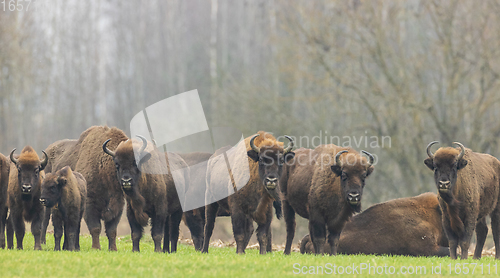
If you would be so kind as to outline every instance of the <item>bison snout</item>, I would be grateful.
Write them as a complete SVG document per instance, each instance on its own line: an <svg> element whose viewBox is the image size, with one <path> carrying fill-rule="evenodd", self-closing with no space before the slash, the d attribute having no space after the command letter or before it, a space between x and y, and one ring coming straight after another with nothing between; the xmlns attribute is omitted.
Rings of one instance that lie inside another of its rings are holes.
<svg viewBox="0 0 500 278"><path fill-rule="evenodd" d="M273 178L267 177L266 180L266 188L270 190L272 190L276 188L277 184L277 178Z"/></svg>
<svg viewBox="0 0 500 278"><path fill-rule="evenodd" d="M21 188L23 193L30 193L32 188L32 186L28 184L23 184Z"/></svg>
<svg viewBox="0 0 500 278"><path fill-rule="evenodd" d="M127 189L131 187L132 185L132 178L122 178L121 180L122 184L122 188L123 187Z"/></svg>
<svg viewBox="0 0 500 278"><path fill-rule="evenodd" d="M39 200L42 205L45 206L47 205L47 200L44 198L40 198Z"/></svg>
<svg viewBox="0 0 500 278"><path fill-rule="evenodd" d="M348 193L347 197L348 201L352 204L356 204L360 202L361 200L361 195L357 193Z"/></svg>
<svg viewBox="0 0 500 278"><path fill-rule="evenodd" d="M451 185L450 181L439 181L439 189L448 190L450 187L450 183Z"/></svg>

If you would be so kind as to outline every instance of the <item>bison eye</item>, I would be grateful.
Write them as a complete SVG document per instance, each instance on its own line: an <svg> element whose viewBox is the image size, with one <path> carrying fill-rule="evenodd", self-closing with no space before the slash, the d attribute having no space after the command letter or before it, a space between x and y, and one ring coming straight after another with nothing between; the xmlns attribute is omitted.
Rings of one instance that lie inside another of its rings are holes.
<svg viewBox="0 0 500 278"><path fill-rule="evenodd" d="M118 163L115 163L115 166L117 170L121 167L120 166Z"/></svg>
<svg viewBox="0 0 500 278"><path fill-rule="evenodd" d="M342 171L341 179L345 181L345 179L346 181L348 177L347 173L343 172Z"/></svg>
<svg viewBox="0 0 500 278"><path fill-rule="evenodd" d="M50 191L52 192L56 192L57 190L55 186L51 186L53 187L50 187Z"/></svg>

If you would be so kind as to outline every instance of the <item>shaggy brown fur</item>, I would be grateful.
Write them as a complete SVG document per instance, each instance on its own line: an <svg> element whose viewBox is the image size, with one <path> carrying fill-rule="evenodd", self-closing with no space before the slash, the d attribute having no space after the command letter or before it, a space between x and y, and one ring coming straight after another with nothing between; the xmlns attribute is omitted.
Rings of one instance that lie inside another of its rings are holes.
<svg viewBox="0 0 500 278"><path fill-rule="evenodd" d="M461 149L448 147L438 149L435 154L424 161L427 167L434 171L434 178L439 194L439 200L443 213L443 225L449 241L451 258L457 259L456 246L460 245L462 251L461 259L467 259L471 238L476 229L477 242L473 258L480 258L488 230L486 223L486 216L490 214L495 249L500 250L500 204L499 200L500 162L494 157L487 154L477 153L465 147L465 155L457 161ZM496 252L496 258L500 260L500 252Z"/></svg>
<svg viewBox="0 0 500 278"><path fill-rule="evenodd" d="M116 242L117 226L121 217L124 205L124 201L123 192L117 179L115 166L110 156L102 152L102 144L108 139L112 138L107 147L114 150L119 143L128 139L126 135L120 130L116 128L110 128L106 126L93 126L83 132L75 145L63 152L58 162L53 164L51 168L52 172L56 171L66 166L70 166L75 171L81 173L87 182L87 197L84 218L92 237L92 248L96 249L100 249L100 245L99 238L101 230L101 219L104 220L107 235L109 242L109 250L116 251Z"/></svg>
<svg viewBox="0 0 500 278"><path fill-rule="evenodd" d="M2 154L0 154L0 246L3 250L5 247L5 234L6 220L8 211L7 194L9 180L10 164L9 160Z"/></svg>
<svg viewBox="0 0 500 278"><path fill-rule="evenodd" d="M284 254L290 254L291 247L295 232L295 213L309 220L309 230L313 237L316 253L323 254L327 227L329 233L328 238L330 245L329 254L335 255L337 251L338 239L346 221L356 212L360 212L360 205L365 178L371 174L374 168L357 152L350 148L342 148L332 144L330 145L321 145L313 150L301 148L295 151L296 155L294 160L286 165L281 180L281 188L284 196L283 205L283 210L286 224L287 236ZM342 151L349 151L340 155L341 166L335 163L335 155Z"/></svg>
<svg viewBox="0 0 500 278"><path fill-rule="evenodd" d="M438 200L437 195L433 193L425 193L414 197L402 198L374 205L361 213L353 217L346 224L340 236L338 252L342 254L365 254L419 256L449 256L448 241L442 227L441 211ZM302 239L300 247L301 253L314 253L314 247L308 235Z"/></svg>
<svg viewBox="0 0 500 278"><path fill-rule="evenodd" d="M78 140L72 139L66 139L60 140L55 142L48 146L45 150L49 158L47 165L44 170L45 173L52 173L52 166L58 164L60 159L65 153L65 152L70 150L77 144ZM52 209L46 208L42 225L42 233L41 238L42 244L46 244L46 231L50 220L51 210Z"/></svg>
<svg viewBox="0 0 500 278"><path fill-rule="evenodd" d="M117 173L127 200L127 215L132 233L133 251L139 251L139 244L144 228L147 224L150 217L152 227L151 232L156 252L162 251L161 242L165 234L163 252L175 252L177 246L179 227L182 215L182 210L171 170L187 167L184 161L175 154L159 152L153 144L145 142L146 145L134 139L120 143L115 151L114 160L117 166ZM147 147L141 154L140 161L136 163L134 150L142 147ZM176 182L189 182L189 177L184 176ZM166 165L162 164L162 158L167 158ZM170 240L173 248L169 250ZM170 231L172 231L172 237L170 237ZM178 186L182 188L184 184ZM171 222L172 227L168 226Z"/></svg>
<svg viewBox="0 0 500 278"><path fill-rule="evenodd" d="M44 174L43 170L46 164L42 164L37 154L31 146L25 146L17 159L17 163L13 160L10 171L8 190L8 195L10 215L9 220L13 227L16 236L18 249L23 249L23 240L25 232L25 221L31 222L31 231L34 237L35 242L34 247L35 250L41 250L41 233L43 216L45 209L40 203L39 199L41 190L41 185ZM8 231L7 235L8 239L8 249L13 248L13 235Z"/></svg>
<svg viewBox="0 0 500 278"><path fill-rule="evenodd" d="M83 216L86 197L86 182L83 176L77 172L73 172L69 166L67 166L54 173L47 174L42 184L42 190L40 200L46 208L51 208L54 230L55 245L54 250L57 251L61 250L60 243L62 237L64 224L64 233L65 237L63 246L63 250L80 250L79 239L81 221Z"/></svg>
<svg viewBox="0 0 500 278"><path fill-rule="evenodd" d="M288 160L293 158L294 152L284 154L283 143L279 142L270 134L260 131L254 142L255 146L260 147L260 153L255 152L250 146L250 137L245 139L245 146L239 144L236 148L241 150L244 146L248 154L246 155L242 152L226 152L227 148L220 149L212 156L207 169L207 195L219 196L225 192L231 193L238 189L238 191L228 197L206 206L206 219L203 252L208 252L208 248L219 206L230 212L234 236L237 246L237 253L243 253L253 232L253 221L258 222L257 237L260 247L260 255L271 251L271 235L270 226L272 218L272 208L273 198L279 202L279 179L284 161ZM225 159L230 163L231 167L229 174ZM245 176L246 169L250 169L250 176ZM240 188L234 188L242 184L246 184ZM275 179L274 183L268 182Z"/></svg>

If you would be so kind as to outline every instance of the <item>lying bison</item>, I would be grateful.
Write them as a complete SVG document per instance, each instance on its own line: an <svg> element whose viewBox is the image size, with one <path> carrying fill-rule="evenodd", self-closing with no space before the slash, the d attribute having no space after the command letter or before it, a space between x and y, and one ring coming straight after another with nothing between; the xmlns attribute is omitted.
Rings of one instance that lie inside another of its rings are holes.
<svg viewBox="0 0 500 278"><path fill-rule="evenodd" d="M163 252L176 252L179 230L179 226L182 216L182 210L176 190L172 170L187 166L183 160L174 154L169 153L168 156L154 148L147 149L148 143L144 137L139 136L142 140L142 144L134 140L128 140L119 144L115 151L111 151L107 146L109 140L104 143L102 147L105 153L111 156L115 162L117 175L127 201L127 216L131 228L133 245L133 251L140 251L139 244L143 231L143 227L147 225L150 217L152 227L151 232L156 252L162 251L161 242L165 234ZM189 182L189 177L182 177L175 182ZM138 149L138 162L135 157L134 149ZM167 158L167 166L162 163L163 157ZM170 240L172 245L171 251L169 248Z"/></svg>
<svg viewBox="0 0 500 278"><path fill-rule="evenodd" d="M84 218L92 237L92 248L96 249L100 249L99 237L101 232L101 219L104 223L109 243L109 250L116 251L116 244L117 226L120 220L125 202L119 180L117 179L115 165L112 159L102 151L102 144L109 139L108 147L115 148L121 142L129 139L120 129L103 126L93 126L83 132L77 142L72 146L67 146L59 158L57 163L52 163L51 172L59 170L66 166L70 166L73 170L82 174L87 183L87 193L86 206Z"/></svg>
<svg viewBox="0 0 500 278"><path fill-rule="evenodd" d="M291 247L295 232L295 213L309 220L309 228L316 254L323 254L326 234L328 229L329 254L333 255L337 253L338 240L341 232L347 220L356 212L360 211L361 201L365 180L374 170L373 162L374 158L369 152L361 151L370 158L369 162L357 152L350 148L342 148L332 144L330 145L321 145L313 150L301 148L295 151L295 159L287 165L281 178L281 190L284 195L283 206L287 235L284 254L290 254Z"/></svg>
<svg viewBox="0 0 500 278"><path fill-rule="evenodd" d="M80 250L79 239L81 221L83 216L86 197L86 182L83 176L79 173L73 172L69 166L67 166L54 173L47 174L42 184L40 200L41 204L52 211L52 217L54 229L55 246L53 250L57 251L61 250L60 243L63 232L64 225L64 239L63 250Z"/></svg>
<svg viewBox="0 0 500 278"><path fill-rule="evenodd" d="M471 238L476 228L477 241L474 256L475 260L480 258L488 231L486 223L486 216L490 214L494 243L495 241L496 259L500 259L500 255L498 251L500 247L500 204L499 200L500 162L494 157L487 154L477 153L465 148L461 143L454 142L460 148L439 148L434 155L429 148L438 142L434 141L427 146L428 157L424 162L427 167L434 171L434 178L439 194L439 201L443 214L443 226L449 241L451 259L457 259L457 245L461 247L461 259L467 259Z"/></svg>
<svg viewBox="0 0 500 278"><path fill-rule="evenodd" d="M245 139L245 146L247 153L241 152L227 152L217 151L209 162L207 170L207 196L215 194L219 191L227 192L232 190L237 191L228 197L206 206L206 219L203 252L208 252L209 244L219 206L230 212L234 236L237 246L237 253L244 253L253 231L253 221L257 222L257 237L260 247L260 255L271 251L271 235L270 226L272 218L272 206L273 200L279 201L279 181L284 163L294 158L292 137L285 136L290 140L290 144L287 148L283 148L283 143L279 142L270 134L261 131L256 135ZM228 173L227 161L231 164L230 175ZM243 182L247 181L242 188L236 188ZM249 176L245 175L250 169Z"/></svg>
<svg viewBox="0 0 500 278"><path fill-rule="evenodd" d="M340 236L339 241L338 253L345 254L403 255L408 256L449 256L448 241L442 227L442 215L437 196L433 193L425 193L418 196L397 199L374 205L361 213L353 217L346 224ZM314 253L314 247L307 234L301 241L300 253Z"/></svg>
<svg viewBox="0 0 500 278"><path fill-rule="evenodd" d="M5 247L5 232L6 222L8 210L7 193L9 180L10 163L6 157L2 154L0 154L0 246L3 250Z"/></svg>
<svg viewBox="0 0 500 278"><path fill-rule="evenodd" d="M11 164L8 189L9 208L10 212L9 221L11 221L17 240L17 249L23 249L23 240L25 233L25 221L31 222L31 231L34 237L35 242L34 247L35 250L41 250L41 235L43 216L45 209L40 203L41 185L44 173L42 173L48 161L47 154L43 151L44 159L40 160L37 154L31 146L25 146L17 159L14 156L15 149L11 151L10 158L13 163ZM8 232L8 249L13 248L13 235Z"/></svg>

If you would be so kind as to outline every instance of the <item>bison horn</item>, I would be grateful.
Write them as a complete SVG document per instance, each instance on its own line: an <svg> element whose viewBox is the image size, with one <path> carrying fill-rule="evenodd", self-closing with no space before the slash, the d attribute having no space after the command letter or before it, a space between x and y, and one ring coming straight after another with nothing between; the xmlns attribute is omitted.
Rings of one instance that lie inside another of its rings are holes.
<svg viewBox="0 0 500 278"><path fill-rule="evenodd" d="M457 158L457 162L458 161L463 158L463 157L465 153L465 148L461 143L457 142L452 142L457 145L461 148L461 152Z"/></svg>
<svg viewBox="0 0 500 278"><path fill-rule="evenodd" d="M347 150L343 150L339 152L338 152L336 156L335 157L335 161L336 165L340 165L339 166L341 165L340 159L340 156L344 153L345 153L349 152Z"/></svg>
<svg viewBox="0 0 500 278"><path fill-rule="evenodd" d="M362 150L361 152L368 156L369 158L369 165L373 165L374 161L374 156L370 153L366 151Z"/></svg>
<svg viewBox="0 0 500 278"><path fill-rule="evenodd" d="M438 141L434 141L430 143L429 143L426 150L427 154L431 159L434 155L430 150L430 149L433 145L438 143Z"/></svg>
<svg viewBox="0 0 500 278"><path fill-rule="evenodd" d="M18 163L18 159L14 158L14 153L16 150L16 148L15 148L11 151L10 156L10 158L13 163L16 164Z"/></svg>
<svg viewBox="0 0 500 278"><path fill-rule="evenodd" d="M147 144L147 139L144 137L140 135L137 135L137 137L141 139L143 144L142 144L141 148L139 152L140 155L142 156L143 151L146 149L148 142Z"/></svg>
<svg viewBox="0 0 500 278"><path fill-rule="evenodd" d="M294 146L294 142L292 138L293 137L291 137L287 135L283 136L286 137L290 142L286 149L284 151L285 154L289 153L293 148Z"/></svg>
<svg viewBox="0 0 500 278"><path fill-rule="evenodd" d="M255 146L254 141L256 137L260 136L260 134L257 134L253 136L250 141L250 145L252 149L253 150L258 153L260 153L260 148Z"/></svg>
<svg viewBox="0 0 500 278"><path fill-rule="evenodd" d="M106 140L102 146L104 152L112 157L115 157L115 152L112 151L107 148L107 145L111 139L108 139L107 142Z"/></svg>
<svg viewBox="0 0 500 278"><path fill-rule="evenodd" d="M40 161L41 169L44 169L47 164L49 159L48 160L48 156L45 151L42 150L42 152L44 155L44 159Z"/></svg>

